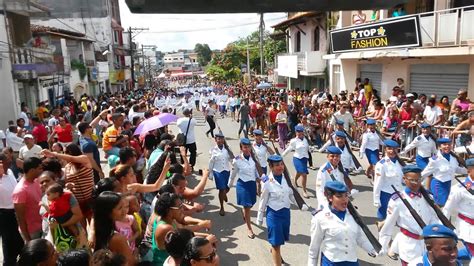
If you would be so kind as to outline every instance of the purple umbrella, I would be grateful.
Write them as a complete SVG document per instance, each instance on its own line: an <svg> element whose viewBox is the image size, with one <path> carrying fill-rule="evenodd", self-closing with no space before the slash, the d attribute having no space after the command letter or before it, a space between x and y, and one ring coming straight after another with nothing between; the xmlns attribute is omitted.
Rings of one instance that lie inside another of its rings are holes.
<svg viewBox="0 0 474 266"><path fill-rule="evenodd" d="M162 113L160 114L152 117L145 120L140 123L134 133L134 135L139 135L144 134L152 130L163 127L171 123L171 122L175 122L178 118L179 117L170 113Z"/></svg>

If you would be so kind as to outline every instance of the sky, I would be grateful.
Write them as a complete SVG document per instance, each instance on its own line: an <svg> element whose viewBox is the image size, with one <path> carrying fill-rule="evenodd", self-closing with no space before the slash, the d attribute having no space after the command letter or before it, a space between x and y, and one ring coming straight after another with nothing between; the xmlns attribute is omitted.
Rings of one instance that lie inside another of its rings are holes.
<svg viewBox="0 0 474 266"><path fill-rule="evenodd" d="M236 40L240 37L244 37L254 31L258 30L259 20L259 15L255 13L237 14L132 14L128 8L124 0L119 0L121 21L122 27L126 29L129 27L142 28L149 28L149 30L139 33L134 39L135 42L146 45L156 45L158 50L164 52L175 51L179 49L194 49L195 43L207 43L211 49L223 49L229 43ZM273 31L271 26L286 19L286 13L268 13L264 15L266 30Z"/></svg>

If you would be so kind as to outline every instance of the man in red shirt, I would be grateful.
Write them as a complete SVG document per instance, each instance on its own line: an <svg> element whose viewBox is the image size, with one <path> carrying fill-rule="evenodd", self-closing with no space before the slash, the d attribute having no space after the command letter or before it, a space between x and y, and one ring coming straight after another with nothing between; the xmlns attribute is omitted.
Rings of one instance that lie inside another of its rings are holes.
<svg viewBox="0 0 474 266"><path fill-rule="evenodd" d="M47 130L39 118L35 116L35 117L32 118L32 123L33 127L32 134L36 140L36 144L43 148L44 149L48 149L49 147L47 140L48 140L48 132Z"/></svg>
<svg viewBox="0 0 474 266"><path fill-rule="evenodd" d="M272 106L272 108L269 112L270 128L270 133L269 138L273 140L275 140L277 135L278 135L277 128L276 117L279 112L278 107L278 103L274 102Z"/></svg>

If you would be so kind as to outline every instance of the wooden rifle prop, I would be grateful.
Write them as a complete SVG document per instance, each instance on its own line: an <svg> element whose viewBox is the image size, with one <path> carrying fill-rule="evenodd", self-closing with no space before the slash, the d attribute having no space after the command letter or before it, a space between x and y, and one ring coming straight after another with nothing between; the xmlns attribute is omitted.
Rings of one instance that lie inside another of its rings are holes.
<svg viewBox="0 0 474 266"><path fill-rule="evenodd" d="M474 191L466 186L458 177L454 177L468 192L472 195L474 195Z"/></svg>
<svg viewBox="0 0 474 266"><path fill-rule="evenodd" d="M226 139L225 141L225 136L224 139L224 147L227 151L229 155L230 159L234 159L235 157L234 153L233 153L228 145ZM217 126L220 134L223 134L221 129L217 124L216 122L216 124Z"/></svg>
<svg viewBox="0 0 474 266"><path fill-rule="evenodd" d="M364 233L374 248L377 253L380 252L380 251L382 247L375 236L372 233L367 226L363 221L360 215L357 211L355 206L353 205L351 201L349 201L347 207L347 209L354 219L356 223L357 223ZM337 181L333 174L329 171L328 172L330 177L333 181Z"/></svg>
<svg viewBox="0 0 474 266"><path fill-rule="evenodd" d="M426 224L422 219L419 214L415 211L411 205L401 194L396 188L394 185L391 185L392 188L397 196L401 199L403 203L407 208L412 216L420 227L422 230L426 225Z"/></svg>
<svg viewBox="0 0 474 266"><path fill-rule="evenodd" d="M344 168L342 164L342 161L340 160L338 165L337 167L340 172L343 173L344 177L344 180L350 191L351 190L353 189L353 184L349 176L349 174ZM331 138L331 143L332 145L337 147L332 137ZM346 141L346 147L349 151L352 154L350 151L350 146L347 145L347 139Z"/></svg>
<svg viewBox="0 0 474 266"><path fill-rule="evenodd" d="M299 209L303 210L304 208L307 209L308 207L301 195L300 195L298 191L293 185L291 181L291 177L288 171L288 169L284 162L285 161L282 161L284 165L284 177L287 182L288 186L292 189L296 202L299 208ZM273 141L271 141L273 147L276 154L281 155L278 149L275 145Z"/></svg>
<svg viewBox="0 0 474 266"><path fill-rule="evenodd" d="M443 224L451 229L452 229L456 228L454 226L449 220L442 212L431 197L429 192L422 186L421 185L419 190L423 197L435 212L437 216ZM402 167L406 165L406 163L401 160L398 156L396 158Z"/></svg>
<svg viewBox="0 0 474 266"><path fill-rule="evenodd" d="M354 140L346 131L344 127L342 131L346 134L346 138L349 139L349 140L352 144L354 141ZM335 120L336 125L338 123L336 122L340 119L336 119L338 118L334 115L336 114L332 114L332 116Z"/></svg>

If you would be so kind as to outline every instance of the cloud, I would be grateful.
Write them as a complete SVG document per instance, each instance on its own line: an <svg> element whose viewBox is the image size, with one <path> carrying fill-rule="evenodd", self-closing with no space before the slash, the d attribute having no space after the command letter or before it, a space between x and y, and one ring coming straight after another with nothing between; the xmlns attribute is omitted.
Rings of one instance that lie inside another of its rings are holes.
<svg viewBox="0 0 474 266"><path fill-rule="evenodd" d="M149 30L140 33L133 39L140 44L151 45L156 45L160 51L166 52L181 49L193 49L196 43L207 43L211 49L222 49L229 43L236 40L240 37L244 37L254 31L258 30L259 19L259 15L255 13L237 14L132 14L128 8L124 0L119 0L121 21L123 27L149 28ZM271 30L270 26L274 25L286 18L286 13L269 13L264 15L265 24L267 30Z"/></svg>

